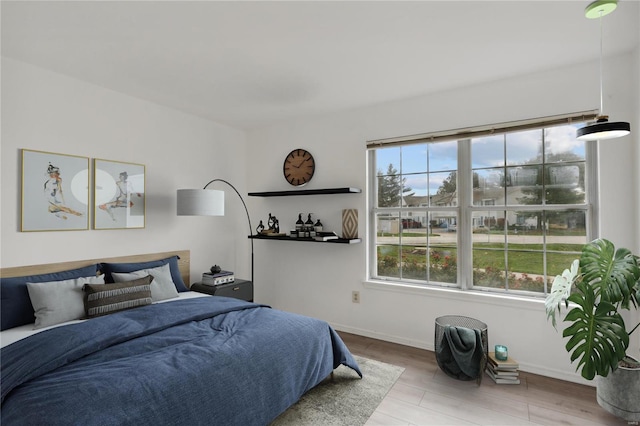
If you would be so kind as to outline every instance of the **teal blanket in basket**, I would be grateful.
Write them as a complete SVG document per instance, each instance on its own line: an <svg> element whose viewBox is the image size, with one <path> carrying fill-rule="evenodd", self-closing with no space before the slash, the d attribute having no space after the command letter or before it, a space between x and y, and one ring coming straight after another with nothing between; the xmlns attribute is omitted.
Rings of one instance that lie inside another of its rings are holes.
<svg viewBox="0 0 640 426"><path fill-rule="evenodd" d="M476 379L481 380L483 371L486 364L486 357L482 342L481 334L480 330L446 325L444 331L444 336L436 354L444 371L451 376L461 380L472 380Z"/></svg>

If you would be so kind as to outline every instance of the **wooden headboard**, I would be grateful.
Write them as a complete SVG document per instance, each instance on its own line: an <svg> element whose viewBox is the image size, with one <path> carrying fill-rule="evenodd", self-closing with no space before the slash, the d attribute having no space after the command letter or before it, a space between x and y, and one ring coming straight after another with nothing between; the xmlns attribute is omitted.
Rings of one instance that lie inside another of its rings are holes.
<svg viewBox="0 0 640 426"><path fill-rule="evenodd" d="M182 278L186 286L190 286L190 250L180 250L176 251L136 255L84 260L45 264L3 268L0 269L0 277L16 277L57 272L79 268L102 262L117 263L144 262L164 259L176 255L179 257L178 264Z"/></svg>

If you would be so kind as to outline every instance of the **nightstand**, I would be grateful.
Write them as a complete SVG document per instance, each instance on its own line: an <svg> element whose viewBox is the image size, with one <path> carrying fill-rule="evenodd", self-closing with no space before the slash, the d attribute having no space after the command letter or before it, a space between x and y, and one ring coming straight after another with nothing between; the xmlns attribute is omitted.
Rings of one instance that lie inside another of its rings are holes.
<svg viewBox="0 0 640 426"><path fill-rule="evenodd" d="M199 282L192 284L190 290L212 295L236 298L252 302L253 300L253 284L251 281L236 279L234 282L215 286L205 285Z"/></svg>

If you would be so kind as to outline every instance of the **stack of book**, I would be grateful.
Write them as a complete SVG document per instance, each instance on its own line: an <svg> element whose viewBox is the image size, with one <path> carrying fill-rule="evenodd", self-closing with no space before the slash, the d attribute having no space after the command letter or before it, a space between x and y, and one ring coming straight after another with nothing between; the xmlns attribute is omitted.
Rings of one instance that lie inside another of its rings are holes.
<svg viewBox="0 0 640 426"><path fill-rule="evenodd" d="M318 241L327 241L335 239L339 239L338 235L334 232L331 231L327 232L323 232L321 231L316 233L315 240Z"/></svg>
<svg viewBox="0 0 640 426"><path fill-rule="evenodd" d="M207 272L202 274L202 278L201 283L204 285L215 286L234 282L234 273L230 271L223 271L223 270L217 273L213 273Z"/></svg>
<svg viewBox="0 0 640 426"><path fill-rule="evenodd" d="M519 363L510 357L503 361L499 360L495 357L495 352L489 352L488 356L486 372L497 384L520 384L519 375Z"/></svg>

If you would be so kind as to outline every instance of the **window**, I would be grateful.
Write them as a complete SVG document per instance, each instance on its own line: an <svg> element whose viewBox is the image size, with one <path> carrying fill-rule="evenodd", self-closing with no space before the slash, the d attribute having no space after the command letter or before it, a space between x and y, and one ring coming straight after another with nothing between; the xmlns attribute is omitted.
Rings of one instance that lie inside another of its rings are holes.
<svg viewBox="0 0 640 426"><path fill-rule="evenodd" d="M458 288L462 290L481 290L545 296L553 278L564 270L579 254L582 246L595 236L596 170L596 143L575 140L575 131L596 114L582 113L567 116L503 125L500 132L476 129L433 135L369 142L370 191L369 196L369 230L370 278L387 281Z"/></svg>

